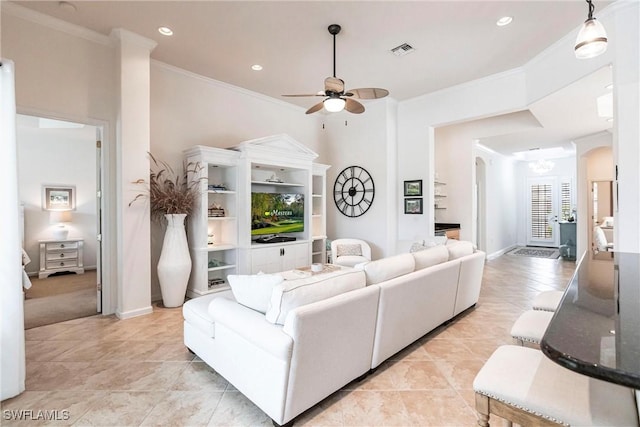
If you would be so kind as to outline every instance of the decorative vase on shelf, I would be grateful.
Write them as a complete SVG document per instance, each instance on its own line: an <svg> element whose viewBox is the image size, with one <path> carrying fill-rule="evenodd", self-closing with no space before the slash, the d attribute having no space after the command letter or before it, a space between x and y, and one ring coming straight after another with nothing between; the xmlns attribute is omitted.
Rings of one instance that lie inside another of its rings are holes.
<svg viewBox="0 0 640 427"><path fill-rule="evenodd" d="M164 237L161 254L157 267L158 276L162 295L163 303L165 307L179 307L183 305L185 297L192 264L188 248L185 227L185 220L186 214L166 214L167 228Z"/></svg>

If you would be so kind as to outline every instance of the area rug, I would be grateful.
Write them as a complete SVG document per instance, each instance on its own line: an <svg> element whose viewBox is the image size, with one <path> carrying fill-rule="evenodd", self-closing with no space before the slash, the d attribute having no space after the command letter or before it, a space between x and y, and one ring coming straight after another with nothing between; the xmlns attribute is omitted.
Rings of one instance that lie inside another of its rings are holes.
<svg viewBox="0 0 640 427"><path fill-rule="evenodd" d="M557 259L559 256L559 250L554 248L523 247L518 247L507 253L507 254L512 255L531 257L542 258Z"/></svg>

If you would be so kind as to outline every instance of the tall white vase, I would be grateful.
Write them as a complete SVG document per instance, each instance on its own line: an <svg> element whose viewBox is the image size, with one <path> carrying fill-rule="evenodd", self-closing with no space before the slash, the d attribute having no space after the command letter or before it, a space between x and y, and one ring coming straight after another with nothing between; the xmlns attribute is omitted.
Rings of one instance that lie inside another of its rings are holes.
<svg viewBox="0 0 640 427"><path fill-rule="evenodd" d="M163 301L164 307L180 307L184 302L185 296L192 265L188 247L184 222L186 214L166 214L167 226L164 238L161 255L158 264L157 269Z"/></svg>

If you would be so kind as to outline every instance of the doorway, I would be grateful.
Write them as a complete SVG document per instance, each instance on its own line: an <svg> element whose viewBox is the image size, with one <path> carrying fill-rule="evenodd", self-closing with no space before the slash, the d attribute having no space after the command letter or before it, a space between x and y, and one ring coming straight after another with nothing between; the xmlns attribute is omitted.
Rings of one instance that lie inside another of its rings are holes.
<svg viewBox="0 0 640 427"><path fill-rule="evenodd" d="M559 210L558 195L558 187L556 177L545 177L543 178L529 178L527 181L527 204L528 208L527 237L527 246L559 247L558 228L558 214Z"/></svg>
<svg viewBox="0 0 640 427"><path fill-rule="evenodd" d="M527 182L527 246L560 247L560 223L575 221L575 208L576 204L573 178L568 176L547 176L543 177L528 177ZM572 237L573 242L575 246L575 237Z"/></svg>
<svg viewBox="0 0 640 427"><path fill-rule="evenodd" d="M22 221L23 250L28 262L24 267L30 278L31 286L25 286L25 329L101 313L102 297L100 292L101 272L101 243L98 239L101 227L100 176L101 154L99 141L100 127L40 117L18 114L16 118L16 134L18 153L18 185L23 214ZM63 211L52 208L51 200L59 195L65 202Z"/></svg>

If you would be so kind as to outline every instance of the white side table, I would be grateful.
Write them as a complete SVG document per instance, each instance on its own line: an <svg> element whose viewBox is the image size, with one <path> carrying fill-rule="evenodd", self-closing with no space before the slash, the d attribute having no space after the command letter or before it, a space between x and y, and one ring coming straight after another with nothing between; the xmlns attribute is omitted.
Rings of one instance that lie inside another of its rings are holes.
<svg viewBox="0 0 640 427"><path fill-rule="evenodd" d="M84 274L83 259L83 239L68 239L64 240L39 240L40 248L40 268L38 278L46 278L53 273L65 271L73 272L80 274Z"/></svg>

